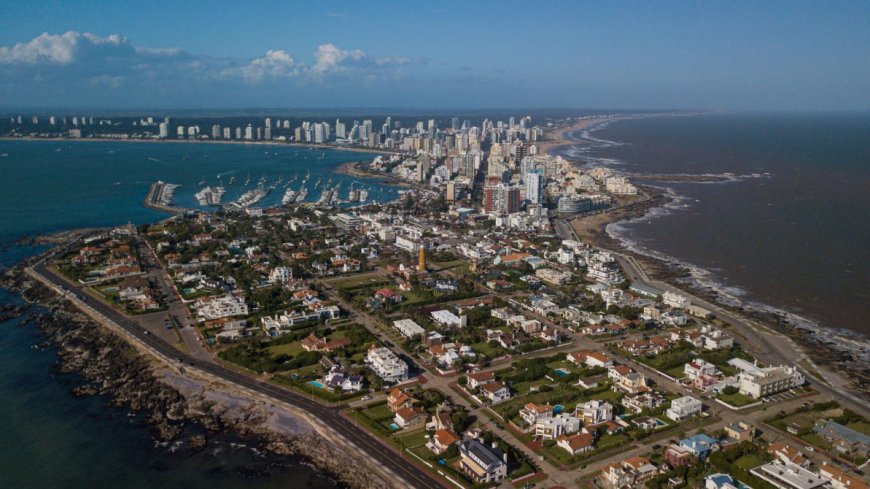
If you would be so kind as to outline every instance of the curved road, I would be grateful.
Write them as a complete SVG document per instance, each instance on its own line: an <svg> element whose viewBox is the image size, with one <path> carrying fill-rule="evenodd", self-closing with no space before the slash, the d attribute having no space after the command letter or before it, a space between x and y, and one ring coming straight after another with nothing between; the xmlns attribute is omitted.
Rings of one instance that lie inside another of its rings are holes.
<svg viewBox="0 0 870 489"><path fill-rule="evenodd" d="M80 287L74 286L52 272L45 266L46 262L42 261L32 267L33 271L62 290L72 294L80 301L121 327L129 334L168 359L175 359L196 369L237 385L302 409L332 428L360 450L363 456L367 456L391 471L413 487L430 489L441 489L445 486L422 469L418 468L388 447L384 445L367 432L339 413L339 409L325 406L304 396L252 378L216 364L198 361L150 334L138 324L109 306L84 293Z"/></svg>

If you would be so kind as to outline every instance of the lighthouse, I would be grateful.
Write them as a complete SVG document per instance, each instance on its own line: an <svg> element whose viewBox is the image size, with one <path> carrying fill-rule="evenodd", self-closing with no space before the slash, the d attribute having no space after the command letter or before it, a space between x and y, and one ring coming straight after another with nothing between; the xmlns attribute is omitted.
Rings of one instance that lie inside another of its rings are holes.
<svg viewBox="0 0 870 489"><path fill-rule="evenodd" d="M417 270L419 272L426 272L426 262L425 249L422 243L419 248L419 256Z"/></svg>

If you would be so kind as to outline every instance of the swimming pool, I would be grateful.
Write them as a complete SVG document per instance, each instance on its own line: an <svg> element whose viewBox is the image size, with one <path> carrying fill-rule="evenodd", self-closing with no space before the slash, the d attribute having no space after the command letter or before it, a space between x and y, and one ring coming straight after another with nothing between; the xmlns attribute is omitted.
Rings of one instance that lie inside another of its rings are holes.
<svg viewBox="0 0 870 489"><path fill-rule="evenodd" d="M565 408L561 405L557 405L553 407L553 414L557 414L561 413L564 409Z"/></svg>
<svg viewBox="0 0 870 489"><path fill-rule="evenodd" d="M400 429L400 427L395 423L390 423L389 426L391 430L395 431Z"/></svg>
<svg viewBox="0 0 870 489"><path fill-rule="evenodd" d="M559 368L554 370L555 375L562 377L566 376L570 373L567 370Z"/></svg>
<svg viewBox="0 0 870 489"><path fill-rule="evenodd" d="M324 384L318 381L308 381L310 382L306 382L311 385L322 389L323 387L324 389Z"/></svg>

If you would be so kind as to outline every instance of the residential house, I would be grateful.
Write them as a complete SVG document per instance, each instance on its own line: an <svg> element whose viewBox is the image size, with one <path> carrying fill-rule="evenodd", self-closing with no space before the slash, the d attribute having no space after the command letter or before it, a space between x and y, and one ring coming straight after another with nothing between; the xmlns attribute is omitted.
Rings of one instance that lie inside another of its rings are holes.
<svg viewBox="0 0 870 489"><path fill-rule="evenodd" d="M579 404L575 407L574 415L578 418L582 420L584 425L587 426L613 420L613 406L607 402L599 400L592 400L587 402Z"/></svg>
<svg viewBox="0 0 870 489"><path fill-rule="evenodd" d="M495 381L495 374L490 371L481 372L473 373L467 375L467 383L468 387L472 389L476 389L485 384L490 383Z"/></svg>
<svg viewBox="0 0 870 489"><path fill-rule="evenodd" d="M703 405L699 400L689 396L686 396L673 400L670 407L666 412L666 416L675 421L679 421L695 415L701 413Z"/></svg>
<svg viewBox="0 0 870 489"><path fill-rule="evenodd" d="M415 407L410 408L404 407L396 411L394 421L400 428L411 430L423 427L428 416L426 411L423 408Z"/></svg>
<svg viewBox="0 0 870 489"><path fill-rule="evenodd" d="M870 489L870 485L869 485L857 476L849 475L838 468L824 463L819 470L821 476L829 480L833 489Z"/></svg>
<svg viewBox="0 0 870 489"><path fill-rule="evenodd" d="M450 446L457 444L461 440L458 435L451 431L446 429L438 429L429 439L426 445L428 449L437 455L444 453Z"/></svg>
<svg viewBox="0 0 870 489"><path fill-rule="evenodd" d="M573 456L592 450L594 439L592 435L587 433L577 433L570 435L563 435L557 438L557 446L564 449Z"/></svg>
<svg viewBox="0 0 870 489"><path fill-rule="evenodd" d="M411 408L415 400L415 399L399 388L395 388L387 395L387 406L390 411L394 413L403 408Z"/></svg>
<svg viewBox="0 0 870 489"><path fill-rule="evenodd" d="M460 443L460 467L475 483L491 483L500 481L507 477L507 454L495 446L488 447L476 439L468 439Z"/></svg>
<svg viewBox="0 0 870 489"><path fill-rule="evenodd" d="M539 418L535 425L535 437L540 437L545 440L550 440L558 438L560 436L574 433L580 431L580 420L572 415L565 413L560 414L548 417Z"/></svg>
<svg viewBox="0 0 870 489"><path fill-rule="evenodd" d="M631 457L627 459L609 464L603 468L599 475L599 480L605 489L618 489L638 487L642 487L645 481L655 476L659 471L652 465L649 460L643 457Z"/></svg>
<svg viewBox="0 0 870 489"><path fill-rule="evenodd" d="M511 396L509 388L500 382L495 381L481 385L479 389L481 393L485 398L489 399L493 405L511 398Z"/></svg>

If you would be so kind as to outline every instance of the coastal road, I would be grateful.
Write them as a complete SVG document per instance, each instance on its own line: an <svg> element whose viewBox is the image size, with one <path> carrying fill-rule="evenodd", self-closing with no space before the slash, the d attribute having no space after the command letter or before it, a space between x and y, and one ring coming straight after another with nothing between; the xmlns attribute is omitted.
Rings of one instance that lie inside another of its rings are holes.
<svg viewBox="0 0 870 489"><path fill-rule="evenodd" d="M45 266L45 262L41 261L32 267L32 271L120 327L128 334L147 346L166 359L179 365L184 364L187 368L191 367L238 386L291 405L305 411L318 419L358 448L360 452L400 478L404 484L396 480L397 485L429 489L440 489L446 486L431 476L424 470L405 460L390 447L383 444L363 429L357 426L349 419L340 414L338 408L328 407L304 396L252 378L248 376L213 363L199 361L185 354L151 334L141 326L111 307L95 299L84 292L81 287L71 285L62 278L56 275Z"/></svg>

